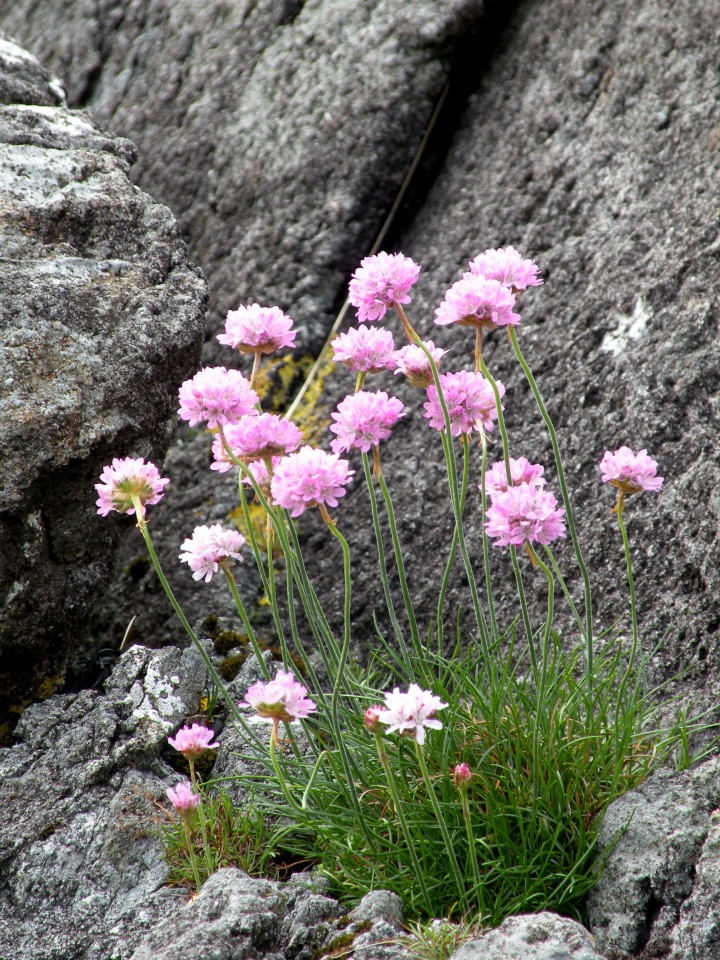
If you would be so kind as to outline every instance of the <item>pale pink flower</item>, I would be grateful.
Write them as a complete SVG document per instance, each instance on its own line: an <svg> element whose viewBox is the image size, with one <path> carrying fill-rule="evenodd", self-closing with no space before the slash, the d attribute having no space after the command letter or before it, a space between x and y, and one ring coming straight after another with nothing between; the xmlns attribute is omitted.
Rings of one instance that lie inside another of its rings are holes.
<svg viewBox="0 0 720 960"><path fill-rule="evenodd" d="M553 495L528 483L521 483L495 495L487 510L486 532L489 537L497 539L493 546L521 546L526 543L548 544L558 538L565 537L564 508L557 508L557 501Z"/></svg>
<svg viewBox="0 0 720 960"><path fill-rule="evenodd" d="M392 428L400 417L404 415L404 405L399 399L389 396L383 391L372 392L360 390L358 393L349 395L338 405L337 410L331 416L336 422L330 426L330 430L337 435L337 439L331 442L331 447L335 453L346 452L354 448L367 453L371 448L390 436Z"/></svg>
<svg viewBox="0 0 720 960"><path fill-rule="evenodd" d="M191 538L186 539L181 547L180 561L187 562L193 573L193 579L209 582L219 570L221 565L230 559L243 560L239 551L246 539L237 531L224 528L220 523L209 526L197 526Z"/></svg>
<svg viewBox="0 0 720 960"><path fill-rule="evenodd" d="M401 692L397 687L390 693L385 693L385 707L379 711L378 718L387 728L388 733L395 732L413 738L420 745L424 745L426 729L442 729L442 724L436 717L437 711L448 706L429 691L423 690L416 684L411 684L407 692Z"/></svg>
<svg viewBox="0 0 720 960"><path fill-rule="evenodd" d="M380 714L383 709L382 705L377 704L368 708L365 712L363 718L363 722L366 728L370 731L374 731L380 729Z"/></svg>
<svg viewBox="0 0 720 960"><path fill-rule="evenodd" d="M270 488L271 478L267 464L264 460L257 460L246 464L247 468L250 472L266 498L270 496ZM252 483L249 477L243 473L240 481L247 486L252 487ZM272 457L272 470L275 471L282 458L280 457Z"/></svg>
<svg viewBox="0 0 720 960"><path fill-rule="evenodd" d="M332 343L334 360L344 364L354 371L375 373L395 369L394 340L391 332L383 328L365 326L350 329L345 333L341 333Z"/></svg>
<svg viewBox="0 0 720 960"><path fill-rule="evenodd" d="M183 383L179 390L180 406L178 412L182 419L188 421L191 427L205 420L210 429L234 423L244 416L257 414L258 396L241 372L223 367L207 368L202 369L191 379Z"/></svg>
<svg viewBox="0 0 720 960"><path fill-rule="evenodd" d="M472 775L468 764L464 762L456 765L453 771L453 780L456 787L461 788L465 786L470 780Z"/></svg>
<svg viewBox="0 0 720 960"><path fill-rule="evenodd" d="M494 393L489 381L481 374L466 371L440 375L440 381L449 416L452 437L462 434L482 429L491 432L498 414ZM424 415L430 422L431 427L438 430L445 430L445 422L436 386L432 383L427 390L428 401L423 405L426 411ZM496 381L500 397L504 397L505 389L500 381Z"/></svg>
<svg viewBox="0 0 720 960"><path fill-rule="evenodd" d="M322 449L306 446L282 459L271 481L271 491L275 503L291 511L293 518L301 515L308 506L322 505L336 507L338 503L338 498L344 496L347 484L354 471L350 469L348 461L340 458L337 454L329 454Z"/></svg>
<svg viewBox="0 0 720 960"><path fill-rule="evenodd" d="M96 503L100 515L105 516L114 510L121 513L135 514L135 508L132 497L137 497L144 511L145 504L157 504L164 495L164 486L170 482L169 478L161 478L157 467L149 461L146 464L143 458L128 458L120 459L114 458L111 465L105 466L100 476L101 483L94 485L99 497Z"/></svg>
<svg viewBox="0 0 720 960"><path fill-rule="evenodd" d="M289 721L305 718L317 709L316 704L307 697L307 688L296 680L292 673L279 669L273 681L258 681L248 689L244 703L254 708L260 717L275 720Z"/></svg>
<svg viewBox="0 0 720 960"><path fill-rule="evenodd" d="M247 306L240 306L237 310L228 312L225 324L225 333L217 336L218 342L237 349L243 353L270 354L281 348L294 347L296 332L292 330L293 320L282 312L277 306L263 307L254 303Z"/></svg>
<svg viewBox="0 0 720 960"><path fill-rule="evenodd" d="M166 794L175 809L183 819L187 819L195 808L197 808L200 799L198 794L194 792L191 786L184 782L179 782L175 788L167 788Z"/></svg>
<svg viewBox="0 0 720 960"><path fill-rule="evenodd" d="M530 286L539 285L544 282L538 275L539 268L533 260L523 258L521 254L511 246L504 248L486 250L469 263L470 269L469 275L474 275L489 279L497 280L505 286L516 291L522 290Z"/></svg>
<svg viewBox="0 0 720 960"><path fill-rule="evenodd" d="M395 375L403 374L413 386L425 389L434 381L429 360L421 348L416 344L410 344L395 352L396 366ZM441 359L448 351L435 346L432 340L423 342L437 365Z"/></svg>
<svg viewBox="0 0 720 960"><path fill-rule="evenodd" d="M517 326L520 321L520 315L512 311L516 299L509 289L497 280L492 280L466 273L463 278L451 286L445 294L445 298L436 311L435 323L441 325L455 324L493 329L502 326Z"/></svg>
<svg viewBox="0 0 720 960"><path fill-rule="evenodd" d="M523 483L527 483L535 487L542 487L547 482L543 479L544 467L539 464L531 464L524 456L517 459L510 457L509 459L512 482L510 486L517 486ZM486 474L485 479L485 491L488 496L492 497L507 490L509 486L508 482L505 461L500 461L493 464Z"/></svg>
<svg viewBox="0 0 720 960"><path fill-rule="evenodd" d="M301 430L291 421L270 413L263 413L256 416L243 417L235 424L229 425L224 431L226 441L236 459L246 463L268 457L279 456L297 449L301 444L303 437ZM216 435L212 449L215 461L210 468L225 473L233 463L220 437Z"/></svg>
<svg viewBox="0 0 720 960"><path fill-rule="evenodd" d="M627 495L638 493L642 491L656 492L661 488L664 478L657 475L658 463L648 456L646 449L642 449L636 455L628 446L623 446L613 453L606 451L600 464L603 484L608 482Z"/></svg>
<svg viewBox="0 0 720 960"><path fill-rule="evenodd" d="M194 761L208 749L217 749L219 744L210 742L215 735L213 731L204 726L197 724L190 726L185 726L178 731L175 738L169 737L167 742L178 751L184 755L186 759Z"/></svg>
<svg viewBox="0 0 720 960"><path fill-rule="evenodd" d="M357 315L360 322L376 321L382 318L390 307L395 303L404 304L410 302L409 291L417 280L421 267L409 258L401 254L389 254L382 252L374 256L364 258L349 283L349 302L357 308Z"/></svg>

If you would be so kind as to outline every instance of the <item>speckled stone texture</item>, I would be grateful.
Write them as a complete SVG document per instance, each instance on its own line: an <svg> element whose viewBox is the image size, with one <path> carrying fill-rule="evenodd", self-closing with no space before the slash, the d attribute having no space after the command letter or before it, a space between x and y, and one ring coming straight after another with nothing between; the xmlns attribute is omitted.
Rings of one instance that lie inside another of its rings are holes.
<svg viewBox="0 0 720 960"><path fill-rule="evenodd" d="M509 918L497 928L464 945L452 955L452 960L604 960L603 956L596 950L593 939L578 922L547 912L537 914L525 914Z"/></svg>
<svg viewBox="0 0 720 960"><path fill-rule="evenodd" d="M106 133L88 116L64 107L60 83L51 79L32 55L7 41L0 41L0 449L0 724L11 720L29 702L61 686L67 657L110 574L118 540L118 523L97 521L92 484L112 456L142 455L162 458L173 420L176 387L197 361L204 320L205 283L189 260L170 212L131 184L126 175L136 153L131 142Z"/></svg>

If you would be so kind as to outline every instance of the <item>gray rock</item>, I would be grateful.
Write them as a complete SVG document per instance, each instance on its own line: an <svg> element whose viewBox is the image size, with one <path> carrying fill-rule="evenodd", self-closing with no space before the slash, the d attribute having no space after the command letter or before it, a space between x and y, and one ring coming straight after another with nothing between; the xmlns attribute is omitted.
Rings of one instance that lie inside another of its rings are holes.
<svg viewBox="0 0 720 960"><path fill-rule="evenodd" d="M518 915L505 920L500 926L465 944L452 954L452 960L605 960L596 949L592 937L579 923L549 912L537 914Z"/></svg>
<svg viewBox="0 0 720 960"><path fill-rule="evenodd" d="M204 280L190 263L170 212L133 186L126 177L135 152L132 143L105 133L88 115L61 107L59 90L33 56L4 40L0 44L0 185L2 257L0 261L0 370L0 442L3 452L0 474L0 725L15 717L28 702L61 687L69 649L75 645L98 594L108 582L122 524L97 518L93 485L111 456L144 455L160 459L167 445L178 383L196 364L206 303Z"/></svg>
<svg viewBox="0 0 720 960"><path fill-rule="evenodd" d="M403 919L403 913L402 902L399 896L391 892L383 890L376 890L367 894L353 910L350 916L357 922L380 919L394 922L400 924Z"/></svg>
<svg viewBox="0 0 720 960"><path fill-rule="evenodd" d="M609 846L618 841L609 857L607 868L588 900L588 923L601 949L611 958L630 956L668 956L675 960L712 960L720 956L717 861L718 838L717 809L720 804L720 761L713 759L693 771L677 774L663 771L610 806L601 829L601 845Z"/></svg>

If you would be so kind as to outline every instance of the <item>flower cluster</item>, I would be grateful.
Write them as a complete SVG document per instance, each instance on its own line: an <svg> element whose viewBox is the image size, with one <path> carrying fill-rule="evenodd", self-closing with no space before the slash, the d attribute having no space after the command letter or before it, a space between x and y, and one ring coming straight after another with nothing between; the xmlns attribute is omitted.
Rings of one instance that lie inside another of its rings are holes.
<svg viewBox="0 0 720 960"><path fill-rule="evenodd" d="M603 483L609 483L617 488L626 496L644 491L656 492L661 488L664 478L657 475L658 463L647 455L647 449L642 449L636 454L626 446L622 446L613 453L606 451L600 464Z"/></svg>
<svg viewBox="0 0 720 960"><path fill-rule="evenodd" d="M421 268L409 258L401 254L389 254L382 252L374 256L364 258L349 283L349 301L357 310L357 315L360 322L381 320L389 308L396 304L404 304L410 302L409 291L417 280Z"/></svg>
<svg viewBox="0 0 720 960"><path fill-rule="evenodd" d="M208 582L230 558L242 561L242 557L238 551L245 542L243 535L237 531L227 529L218 524L210 526L200 526L196 527L191 538L186 539L181 546L180 560L187 563L193 572L193 579Z"/></svg>
<svg viewBox="0 0 720 960"><path fill-rule="evenodd" d="M426 729L442 730L442 722L435 717L438 711L448 706L429 691L421 689L417 684L411 684L407 692L402 692L397 687L390 693L385 694L385 706L377 711L377 720L387 726L387 733L397 732L401 735L413 738L421 746L425 743Z"/></svg>
<svg viewBox="0 0 720 960"><path fill-rule="evenodd" d="M440 381L449 416L451 436L458 436L463 433L468 434L474 430L484 430L491 432L498 415L494 391L489 382L482 374L465 371L440 375ZM436 385L432 384L427 389L428 401L423 405L426 411L424 415L430 422L430 426L438 430L445 430L445 420ZM500 397L504 397L505 389L500 381L496 381Z"/></svg>
<svg viewBox="0 0 720 960"><path fill-rule="evenodd" d="M200 799L199 795L195 793L190 785L184 782L179 782L175 788L167 788L166 794L175 809L183 819L187 819L193 811L198 806Z"/></svg>
<svg viewBox="0 0 720 960"><path fill-rule="evenodd" d="M341 333L332 343L332 347L335 361L343 363L352 370L358 372L376 373L385 370L394 370L397 364L393 336L391 332L383 328L363 326L358 328L352 328L345 333Z"/></svg>
<svg viewBox="0 0 720 960"><path fill-rule="evenodd" d="M105 466L100 477L100 483L94 486L99 496L96 503L100 516L105 516L114 511L131 515L135 514L135 501L139 501L144 513L145 504L157 504L164 496L164 486L170 482L168 478L162 478L156 466L150 462L145 463L143 458L128 458L120 459L114 458L110 466Z"/></svg>
<svg viewBox="0 0 720 960"><path fill-rule="evenodd" d="M174 738L169 736L168 743L179 752L188 760L193 761L203 754L205 750L218 748L220 744L211 742L215 734L207 727L195 723L190 726L186 726L180 729Z"/></svg>
<svg viewBox="0 0 720 960"><path fill-rule="evenodd" d="M521 546L534 543L548 544L557 539L565 536L564 508L558 508L556 499L553 495L530 483L524 482L494 495L487 511L486 531L488 536L496 539L495 546Z"/></svg>
<svg viewBox="0 0 720 960"><path fill-rule="evenodd" d="M403 374L413 386L425 389L433 382L432 370L427 356L418 344L410 344L395 352L395 358L396 364L395 375ZM440 360L448 351L438 347L429 339L423 343L437 365Z"/></svg>
<svg viewBox="0 0 720 960"><path fill-rule="evenodd" d="M486 474L485 481L485 491L488 496L493 497L506 491L509 486L516 486L525 483L538 488L544 486L546 482L543 478L544 468L541 464L531 464L524 456L517 459L510 457L509 459L511 482L508 484L506 465L504 460L493 464Z"/></svg>
<svg viewBox="0 0 720 960"><path fill-rule="evenodd" d="M466 277L472 275L499 282L505 286L516 291L520 291L528 287L542 284L543 280L537 276L539 268L533 260L523 258L521 254L511 246L501 249L488 249L469 263L470 270Z"/></svg>
<svg viewBox="0 0 720 960"><path fill-rule="evenodd" d="M188 421L191 427L204 421L212 429L238 422L241 417L257 414L259 401L257 393L252 389L248 380L239 371L222 367L212 368L208 367L201 370L191 379L183 383L179 390L180 406L178 412L181 418Z"/></svg>
<svg viewBox="0 0 720 960"><path fill-rule="evenodd" d="M513 312L515 297L509 289L497 280L489 279L471 274L466 274L463 278L451 286L446 293L444 300L436 311L435 323L441 325L455 324L493 329L502 326L517 326L520 321L520 315Z"/></svg>
<svg viewBox="0 0 720 960"><path fill-rule="evenodd" d="M360 391L355 394L347 396L338 406L332 417L336 422L330 426L330 430L338 437L330 444L334 452L339 453L355 449L366 452L390 436L391 430L399 418L403 416L404 406L402 402L382 391L372 392Z"/></svg>
<svg viewBox="0 0 720 960"><path fill-rule="evenodd" d="M226 315L225 333L217 335L217 340L244 353L269 354L283 348L294 347L296 334L292 328L294 322L277 307L262 307L255 303L248 306L242 306Z"/></svg>
<svg viewBox="0 0 720 960"><path fill-rule="evenodd" d="M253 707L259 716L266 719L289 721L306 718L317 709L316 704L307 697L308 689L296 680L292 673L279 669L273 681L257 681L247 691L244 704Z"/></svg>
<svg viewBox="0 0 720 960"><path fill-rule="evenodd" d="M243 417L235 424L229 426L224 430L225 440L233 455L237 460L246 463L282 455L296 450L301 444L303 437L301 430L289 420L270 413L263 413L256 416ZM224 473L234 465L223 442L222 437L216 436L213 443L214 462L210 468Z"/></svg>
<svg viewBox="0 0 720 960"><path fill-rule="evenodd" d="M274 502L290 511L293 518L301 515L307 507L314 505L336 507L338 503L338 498L343 496L348 482L354 471L350 469L348 461L339 458L338 454L329 454L321 449L306 446L282 459L271 481L271 491Z"/></svg>

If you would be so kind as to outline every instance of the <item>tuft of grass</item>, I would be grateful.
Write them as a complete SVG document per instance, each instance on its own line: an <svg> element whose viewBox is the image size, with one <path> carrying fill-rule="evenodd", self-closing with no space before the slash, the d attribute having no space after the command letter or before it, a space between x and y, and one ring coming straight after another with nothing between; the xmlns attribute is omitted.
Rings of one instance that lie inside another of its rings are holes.
<svg viewBox="0 0 720 960"><path fill-rule="evenodd" d="M408 934L395 941L405 947L415 960L448 960L462 945L479 936L483 928L475 922L464 920L455 922L445 918L422 923L412 923L407 926Z"/></svg>

